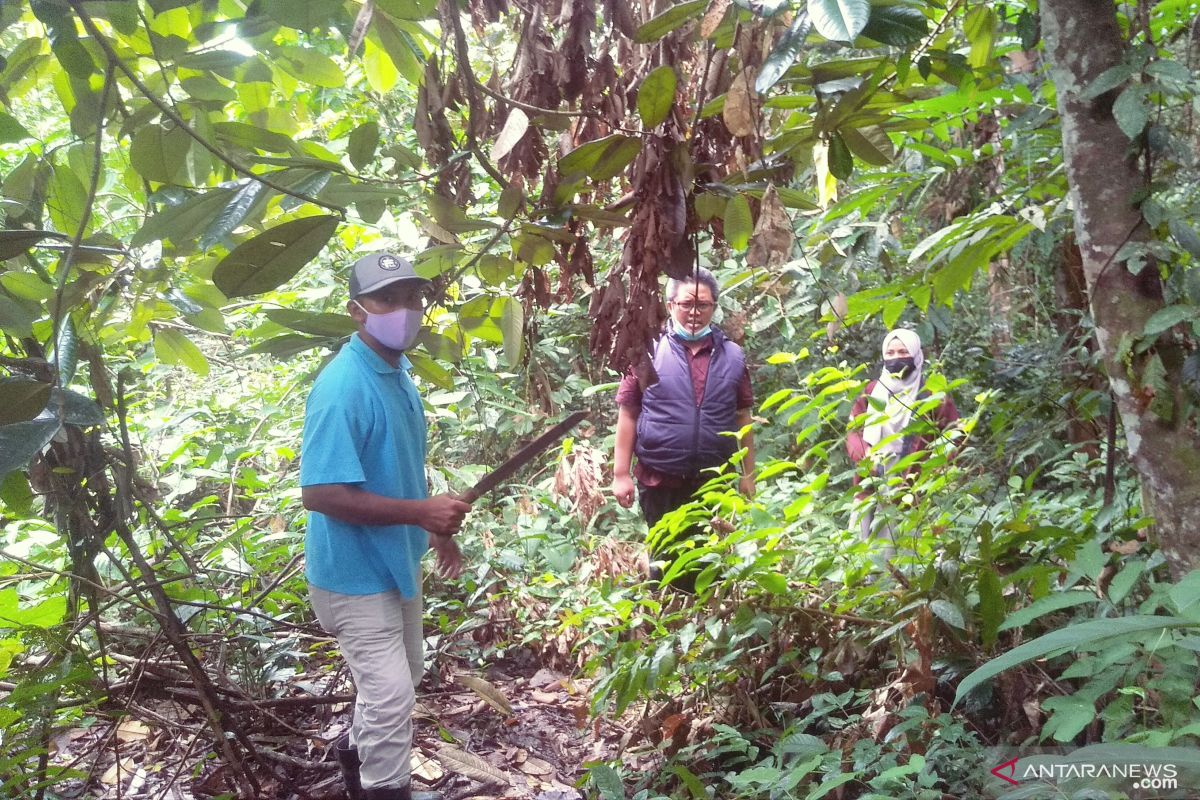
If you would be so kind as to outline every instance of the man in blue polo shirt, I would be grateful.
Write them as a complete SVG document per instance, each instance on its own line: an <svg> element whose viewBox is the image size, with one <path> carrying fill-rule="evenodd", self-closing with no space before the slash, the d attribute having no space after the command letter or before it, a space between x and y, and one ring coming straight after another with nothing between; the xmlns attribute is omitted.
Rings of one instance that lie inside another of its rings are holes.
<svg viewBox="0 0 1200 800"><path fill-rule="evenodd" d="M367 256L354 263L350 279L348 311L360 329L318 376L307 402L300 471L303 505L310 511L305 547L311 601L321 625L336 637L356 682L357 696L351 730L335 746L350 800L411 800L410 759L415 691L423 670L421 557L431 547L443 572L453 576L461 570L461 555L453 539L471 506L450 494L427 497L425 466L426 427L421 401L408 373L411 366L403 353L413 345L420 329L428 281L416 275L408 260L386 253Z"/></svg>

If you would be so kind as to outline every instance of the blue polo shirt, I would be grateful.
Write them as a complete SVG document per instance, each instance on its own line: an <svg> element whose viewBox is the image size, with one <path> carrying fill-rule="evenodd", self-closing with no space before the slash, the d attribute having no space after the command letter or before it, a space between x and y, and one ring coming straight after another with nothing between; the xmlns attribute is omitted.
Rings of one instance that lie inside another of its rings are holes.
<svg viewBox="0 0 1200 800"><path fill-rule="evenodd" d="M355 334L319 375L307 400L300 468L300 485L350 484L372 493L396 499L422 499L427 497L425 467L426 425L420 398L408 372L412 365L402 356L399 368L393 368ZM333 592L352 595L373 594L398 588L405 597L414 597L419 588L419 562L429 545L426 531L411 525L375 526L354 525L318 512L310 512L305 542L307 579L315 586Z"/></svg>

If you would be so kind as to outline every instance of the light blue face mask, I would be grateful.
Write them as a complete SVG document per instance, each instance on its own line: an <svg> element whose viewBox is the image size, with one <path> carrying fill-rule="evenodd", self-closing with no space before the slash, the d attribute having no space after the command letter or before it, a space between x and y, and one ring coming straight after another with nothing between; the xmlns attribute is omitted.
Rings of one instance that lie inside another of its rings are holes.
<svg viewBox="0 0 1200 800"><path fill-rule="evenodd" d="M710 334L712 329L711 325L707 325L702 329L694 333L690 332L676 321L672 319L674 335L682 340L690 342L698 341L704 338Z"/></svg>

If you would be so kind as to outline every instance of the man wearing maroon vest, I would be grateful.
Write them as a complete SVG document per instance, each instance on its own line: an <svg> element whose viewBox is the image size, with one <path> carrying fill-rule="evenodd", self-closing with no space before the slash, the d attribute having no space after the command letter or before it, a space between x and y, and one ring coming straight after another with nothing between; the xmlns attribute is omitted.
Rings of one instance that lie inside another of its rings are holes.
<svg viewBox="0 0 1200 800"><path fill-rule="evenodd" d="M614 457L613 493L622 507L632 506L636 479L639 505L650 528L666 514L689 501L696 490L712 476L701 471L724 464L740 445L731 434L750 424L753 395L743 350L711 324L720 290L713 273L701 268L685 280L668 280L666 295L670 318L667 332L656 342L652 355L658 382L642 391L632 372L622 379L617 395L619 410ZM749 498L755 493L753 433L747 432L740 441L747 451L741 465L740 491ZM631 474L632 456L638 457Z"/></svg>

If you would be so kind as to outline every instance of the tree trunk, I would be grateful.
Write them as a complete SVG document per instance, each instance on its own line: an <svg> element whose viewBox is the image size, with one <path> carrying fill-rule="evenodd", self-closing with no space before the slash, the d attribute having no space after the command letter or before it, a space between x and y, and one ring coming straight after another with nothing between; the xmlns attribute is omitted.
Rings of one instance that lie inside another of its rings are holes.
<svg viewBox="0 0 1200 800"><path fill-rule="evenodd" d="M1182 397L1176 357L1166 335L1141 355L1129 346L1141 336L1149 317L1164 306L1158 269L1151 263L1135 275L1115 256L1126 242L1146 241L1150 235L1135 204L1135 195L1148 186L1131 143L1118 126L1111 110L1119 89L1087 101L1081 96L1101 72L1122 62L1126 45L1119 30L1113 0L1042 0L1042 23L1062 121L1063 153L1075 215L1075 225L1099 347L1118 406L1130 459L1140 476L1161 549L1176 578L1200 562L1200 439L1173 398ZM1166 367L1166 384L1144 379L1146 365L1157 361Z"/></svg>

